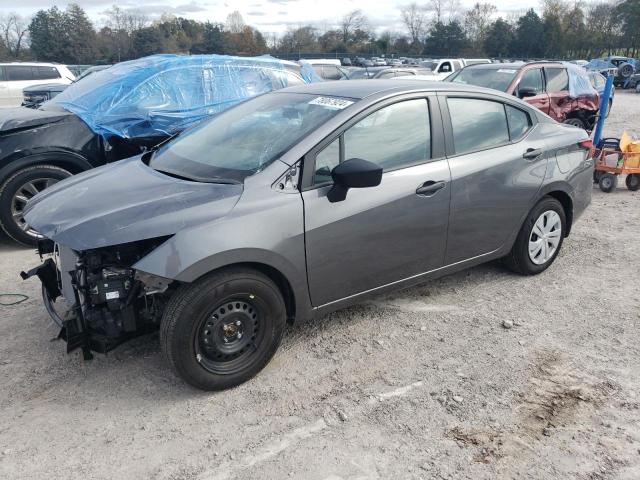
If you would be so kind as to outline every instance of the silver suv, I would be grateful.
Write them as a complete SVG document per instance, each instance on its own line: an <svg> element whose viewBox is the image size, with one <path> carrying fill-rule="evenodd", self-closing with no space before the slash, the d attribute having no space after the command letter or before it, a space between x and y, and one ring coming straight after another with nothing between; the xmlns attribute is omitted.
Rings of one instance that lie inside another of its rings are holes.
<svg viewBox="0 0 640 480"><path fill-rule="evenodd" d="M150 152L60 181L27 204L26 219L45 239L39 243L40 254L48 257L42 265L22 275L24 279L36 274L42 281L45 307L60 326L68 349L81 348L88 359L93 351L106 352L129 338L159 329L162 349L170 366L188 383L207 390L224 389L248 380L265 366L280 344L287 322L309 320L382 292L409 286L500 257L510 269L525 275L538 274L553 264L574 222L591 201L593 163L586 131L558 123L515 97L491 90L448 83L392 80L328 82L290 88L253 98L203 123Z"/></svg>

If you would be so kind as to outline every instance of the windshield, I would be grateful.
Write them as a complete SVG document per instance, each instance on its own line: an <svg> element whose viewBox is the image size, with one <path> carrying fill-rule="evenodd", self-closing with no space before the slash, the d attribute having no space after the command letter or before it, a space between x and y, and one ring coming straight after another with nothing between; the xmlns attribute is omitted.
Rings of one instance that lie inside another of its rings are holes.
<svg viewBox="0 0 640 480"><path fill-rule="evenodd" d="M446 81L466 84L489 88L499 90L504 92L511 83L516 75L517 69L502 68L498 69L478 68L465 68L456 75L447 78Z"/></svg>
<svg viewBox="0 0 640 480"><path fill-rule="evenodd" d="M438 64L437 62L425 61L423 62L421 62L420 65L422 67L433 71L436 68Z"/></svg>
<svg viewBox="0 0 640 480"><path fill-rule="evenodd" d="M239 182L264 168L283 154L307 135L345 108L354 103L354 100L337 97L326 97L310 94L274 93L256 97L238 105L183 133L179 137L160 148L150 161L150 166L157 170L191 180L216 182L223 181Z"/></svg>

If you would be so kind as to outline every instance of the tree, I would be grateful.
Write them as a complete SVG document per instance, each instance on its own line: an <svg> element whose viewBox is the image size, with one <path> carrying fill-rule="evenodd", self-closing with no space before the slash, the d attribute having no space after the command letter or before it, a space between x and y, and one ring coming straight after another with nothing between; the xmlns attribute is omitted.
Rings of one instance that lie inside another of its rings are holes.
<svg viewBox="0 0 640 480"><path fill-rule="evenodd" d="M214 24L208 21L204 25L201 42L194 44L191 49L191 53L198 54L209 54L213 53L220 54L224 52L224 41L223 26L220 24Z"/></svg>
<svg viewBox="0 0 640 480"><path fill-rule="evenodd" d="M280 42L280 48L289 53L314 53L318 51L319 44L316 30L311 24L293 29L289 29L283 36Z"/></svg>
<svg viewBox="0 0 640 480"><path fill-rule="evenodd" d="M495 5L487 3L477 3L465 14L464 21L464 25L467 36L471 42L479 46L483 45L486 34L492 22L491 21L492 16L497 12L497 8Z"/></svg>
<svg viewBox="0 0 640 480"><path fill-rule="evenodd" d="M64 21L68 38L68 47L69 53L68 58L72 63L83 64L91 63L95 61L96 49L95 50L96 40L96 34L93 25L87 16L84 10L76 4L70 4L64 16Z"/></svg>
<svg viewBox="0 0 640 480"><path fill-rule="evenodd" d="M0 16L0 33L2 37L2 43L9 56L15 58L19 58L25 41L28 30L27 24L22 17L15 13L8 13L10 14Z"/></svg>
<svg viewBox="0 0 640 480"><path fill-rule="evenodd" d="M36 13L29 24L29 29L31 41L31 51L37 60L44 61L65 61L69 55L69 46L66 33L67 24L64 13L55 6L46 11L42 9Z"/></svg>
<svg viewBox="0 0 640 480"><path fill-rule="evenodd" d="M502 58L512 53L512 47L514 40L514 33L511 25L499 17L488 29L484 41L484 50L489 56L493 57Z"/></svg>
<svg viewBox="0 0 640 480"><path fill-rule="evenodd" d="M356 30L366 31L368 28L368 20L361 10L357 9L350 12L343 17L341 21L342 40L343 44L347 45L352 40L351 37Z"/></svg>
<svg viewBox="0 0 640 480"><path fill-rule="evenodd" d="M246 25L242 16L239 11L236 10L227 16L226 23L226 30L230 33L234 34L238 34L242 33Z"/></svg>
<svg viewBox="0 0 640 480"><path fill-rule="evenodd" d="M427 24L426 11L423 6L418 6L415 2L401 8L401 14L402 20L408 31L413 44L418 45L425 36Z"/></svg>
<svg viewBox="0 0 640 480"><path fill-rule="evenodd" d="M527 59L541 57L544 52L544 46L546 42L544 36L544 26L542 21L538 15L533 9L529 9L526 14L518 19L515 34L514 51L518 54Z"/></svg>
<svg viewBox="0 0 640 480"><path fill-rule="evenodd" d="M160 30L155 27L146 27L141 29L134 31L132 40L133 44L133 48L136 57L141 57L159 53L166 51L163 47L163 38Z"/></svg>
<svg viewBox="0 0 640 480"><path fill-rule="evenodd" d="M624 0L615 7L615 17L620 26L623 41L626 46L626 55L635 55L640 49L640 0Z"/></svg>
<svg viewBox="0 0 640 480"><path fill-rule="evenodd" d="M459 56L464 49L469 45L463 29L458 21L454 20L448 24L438 22L434 25L425 41L425 47L424 52L426 55L441 56Z"/></svg>

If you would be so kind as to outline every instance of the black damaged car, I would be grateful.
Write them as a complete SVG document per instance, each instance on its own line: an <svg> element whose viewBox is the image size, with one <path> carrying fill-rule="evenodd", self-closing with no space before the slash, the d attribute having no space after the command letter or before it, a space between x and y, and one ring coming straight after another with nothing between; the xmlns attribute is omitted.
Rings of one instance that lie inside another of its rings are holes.
<svg viewBox="0 0 640 480"><path fill-rule="evenodd" d="M70 176L104 164L136 155L155 146L201 120L222 111L247 98L281 88L304 83L300 65L266 56L246 58L217 55L156 55L122 63L98 72L73 85L37 109L20 107L0 110L0 227L11 239L26 245L35 245L39 234L24 221L23 211L28 200L51 185Z"/></svg>

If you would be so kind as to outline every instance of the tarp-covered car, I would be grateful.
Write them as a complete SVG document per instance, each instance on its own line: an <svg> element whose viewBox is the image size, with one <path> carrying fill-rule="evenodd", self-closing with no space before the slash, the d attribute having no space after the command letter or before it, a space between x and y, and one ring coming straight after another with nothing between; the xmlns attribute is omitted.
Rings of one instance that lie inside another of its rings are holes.
<svg viewBox="0 0 640 480"><path fill-rule="evenodd" d="M282 88L307 83L304 68L295 63L281 61L269 56L253 57L236 57L216 55L156 55L122 63L93 74L88 78L71 86L38 109L17 108L1 110L0 115L0 226L12 239L25 244L33 244L38 234L24 221L23 210L27 201L37 193L64 178L100 165L141 153L200 121L251 97Z"/></svg>

